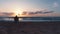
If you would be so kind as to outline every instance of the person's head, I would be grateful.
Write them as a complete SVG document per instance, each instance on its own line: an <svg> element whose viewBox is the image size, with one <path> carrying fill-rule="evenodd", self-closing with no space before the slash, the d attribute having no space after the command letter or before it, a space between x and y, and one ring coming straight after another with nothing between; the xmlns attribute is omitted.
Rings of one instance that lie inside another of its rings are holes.
<svg viewBox="0 0 60 34"><path fill-rule="evenodd" d="M17 16L18 15L14 16L17 17Z"/></svg>

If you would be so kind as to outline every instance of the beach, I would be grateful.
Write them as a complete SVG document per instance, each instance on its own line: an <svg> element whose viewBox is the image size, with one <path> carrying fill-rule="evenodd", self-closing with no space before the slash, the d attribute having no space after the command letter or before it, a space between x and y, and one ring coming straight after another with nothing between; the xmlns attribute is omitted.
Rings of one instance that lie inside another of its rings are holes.
<svg viewBox="0 0 60 34"><path fill-rule="evenodd" d="M53 22L17 22L19 23L11 22L0 22L0 34L60 34L60 21L57 22L57 21Z"/></svg>

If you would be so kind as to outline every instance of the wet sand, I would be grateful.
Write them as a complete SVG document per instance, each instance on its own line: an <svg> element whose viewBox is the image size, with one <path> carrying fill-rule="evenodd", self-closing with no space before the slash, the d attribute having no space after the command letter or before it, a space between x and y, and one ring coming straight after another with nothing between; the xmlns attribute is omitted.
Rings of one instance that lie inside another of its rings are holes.
<svg viewBox="0 0 60 34"><path fill-rule="evenodd" d="M0 34L60 34L60 21L58 22L21 22L17 23L13 22L0 22Z"/></svg>

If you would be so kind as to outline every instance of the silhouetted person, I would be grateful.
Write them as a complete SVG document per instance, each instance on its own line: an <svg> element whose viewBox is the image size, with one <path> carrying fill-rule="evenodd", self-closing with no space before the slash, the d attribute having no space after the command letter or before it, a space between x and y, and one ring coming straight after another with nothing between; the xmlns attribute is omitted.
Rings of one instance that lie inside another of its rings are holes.
<svg viewBox="0 0 60 34"><path fill-rule="evenodd" d="M19 22L19 17L18 19L17 14L14 18L15 23L16 22Z"/></svg>

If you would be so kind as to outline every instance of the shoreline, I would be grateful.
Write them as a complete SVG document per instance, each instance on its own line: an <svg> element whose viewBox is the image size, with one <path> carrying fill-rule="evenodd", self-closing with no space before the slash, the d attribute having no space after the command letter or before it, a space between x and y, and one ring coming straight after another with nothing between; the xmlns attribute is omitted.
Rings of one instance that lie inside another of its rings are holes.
<svg viewBox="0 0 60 34"><path fill-rule="evenodd" d="M18 22L60 22L60 20L55 20L57 21L53 20L43 20L45 21L41 20L22 20ZM15 21L0 21L1 22L6 22L11 23Z"/></svg>

